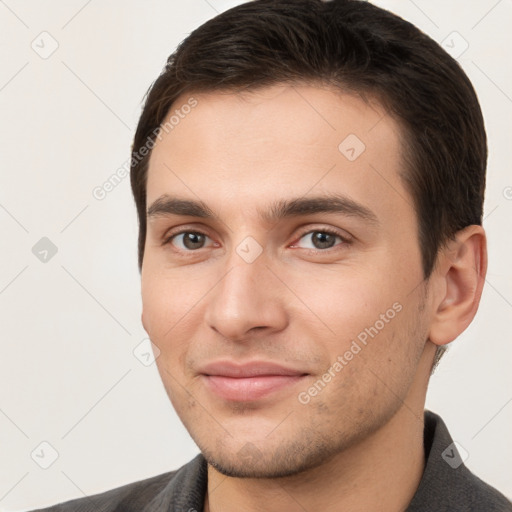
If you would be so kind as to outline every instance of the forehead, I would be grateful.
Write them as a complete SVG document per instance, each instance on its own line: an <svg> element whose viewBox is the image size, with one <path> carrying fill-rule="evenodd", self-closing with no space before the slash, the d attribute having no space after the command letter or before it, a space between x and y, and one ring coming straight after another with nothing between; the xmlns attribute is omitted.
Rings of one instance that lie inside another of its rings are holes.
<svg viewBox="0 0 512 512"><path fill-rule="evenodd" d="M401 209L411 209L411 202L399 176L401 168L401 140L399 126L376 101L365 101L359 96L311 85L278 85L248 92L213 92L181 95L174 103L163 124L163 129L150 158L147 187L147 205L164 193L199 198L205 202L226 209L235 198L247 209L253 205L258 210L266 200L324 192L340 192L368 203L378 203L399 214Z"/></svg>

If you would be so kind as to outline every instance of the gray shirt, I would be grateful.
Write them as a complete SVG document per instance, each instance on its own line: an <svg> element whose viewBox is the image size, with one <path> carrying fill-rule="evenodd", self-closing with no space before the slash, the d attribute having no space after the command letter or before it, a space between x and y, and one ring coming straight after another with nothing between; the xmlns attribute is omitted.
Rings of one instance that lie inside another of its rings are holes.
<svg viewBox="0 0 512 512"><path fill-rule="evenodd" d="M426 463L420 484L406 512L512 512L512 503L496 490L471 473L464 465L445 424L439 416L429 411L425 411L424 443ZM177 470L132 483L89 497L81 498L40 510L39 512L202 512L207 485L207 463L200 453L191 461Z"/></svg>

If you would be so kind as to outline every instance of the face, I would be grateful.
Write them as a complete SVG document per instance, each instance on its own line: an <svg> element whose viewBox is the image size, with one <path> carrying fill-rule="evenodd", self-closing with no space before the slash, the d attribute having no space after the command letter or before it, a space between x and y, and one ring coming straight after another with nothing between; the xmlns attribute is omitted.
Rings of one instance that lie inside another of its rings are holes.
<svg viewBox="0 0 512 512"><path fill-rule="evenodd" d="M157 366L172 404L207 460L220 471L233 476L272 477L293 474L315 466L365 439L385 424L400 409L415 379L429 330L416 220L411 199L399 177L401 148L399 126L376 104L328 89L306 86L275 86L247 93L205 93L179 97L169 115L192 100L195 106L157 140L150 160L147 185L148 225L142 272L143 324L153 343L160 349Z"/></svg>

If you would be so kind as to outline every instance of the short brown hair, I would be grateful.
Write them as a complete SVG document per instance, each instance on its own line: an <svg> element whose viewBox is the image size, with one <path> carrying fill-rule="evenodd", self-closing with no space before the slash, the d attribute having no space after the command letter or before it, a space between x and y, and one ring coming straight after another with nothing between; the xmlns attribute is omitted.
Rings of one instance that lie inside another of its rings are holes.
<svg viewBox="0 0 512 512"><path fill-rule="evenodd" d="M159 129L175 100L183 93L249 90L276 84L317 82L375 97L402 127L403 159L406 164L400 175L412 197L417 216L424 277L428 278L434 267L438 250L462 228L482 222L487 146L482 113L473 87L460 65L434 41L409 22L383 9L361 0L254 0L224 12L193 31L169 58L161 74L148 91L132 147L131 184L139 218L139 270L142 266L146 233L146 183L150 151L141 157L140 148L154 142Z"/></svg>

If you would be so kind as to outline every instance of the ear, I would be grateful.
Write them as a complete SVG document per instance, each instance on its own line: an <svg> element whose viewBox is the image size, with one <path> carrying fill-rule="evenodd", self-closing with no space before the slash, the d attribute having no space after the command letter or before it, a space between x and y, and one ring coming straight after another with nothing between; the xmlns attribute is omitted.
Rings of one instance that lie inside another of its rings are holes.
<svg viewBox="0 0 512 512"><path fill-rule="evenodd" d="M458 232L454 241L450 241L439 253L436 266L431 277L434 282L432 284L434 292L433 316L430 328L429 339L436 345L440 346L450 343L465 330L474 318L479 304L487 270L487 254L486 237L484 229L478 225L471 225Z"/></svg>

